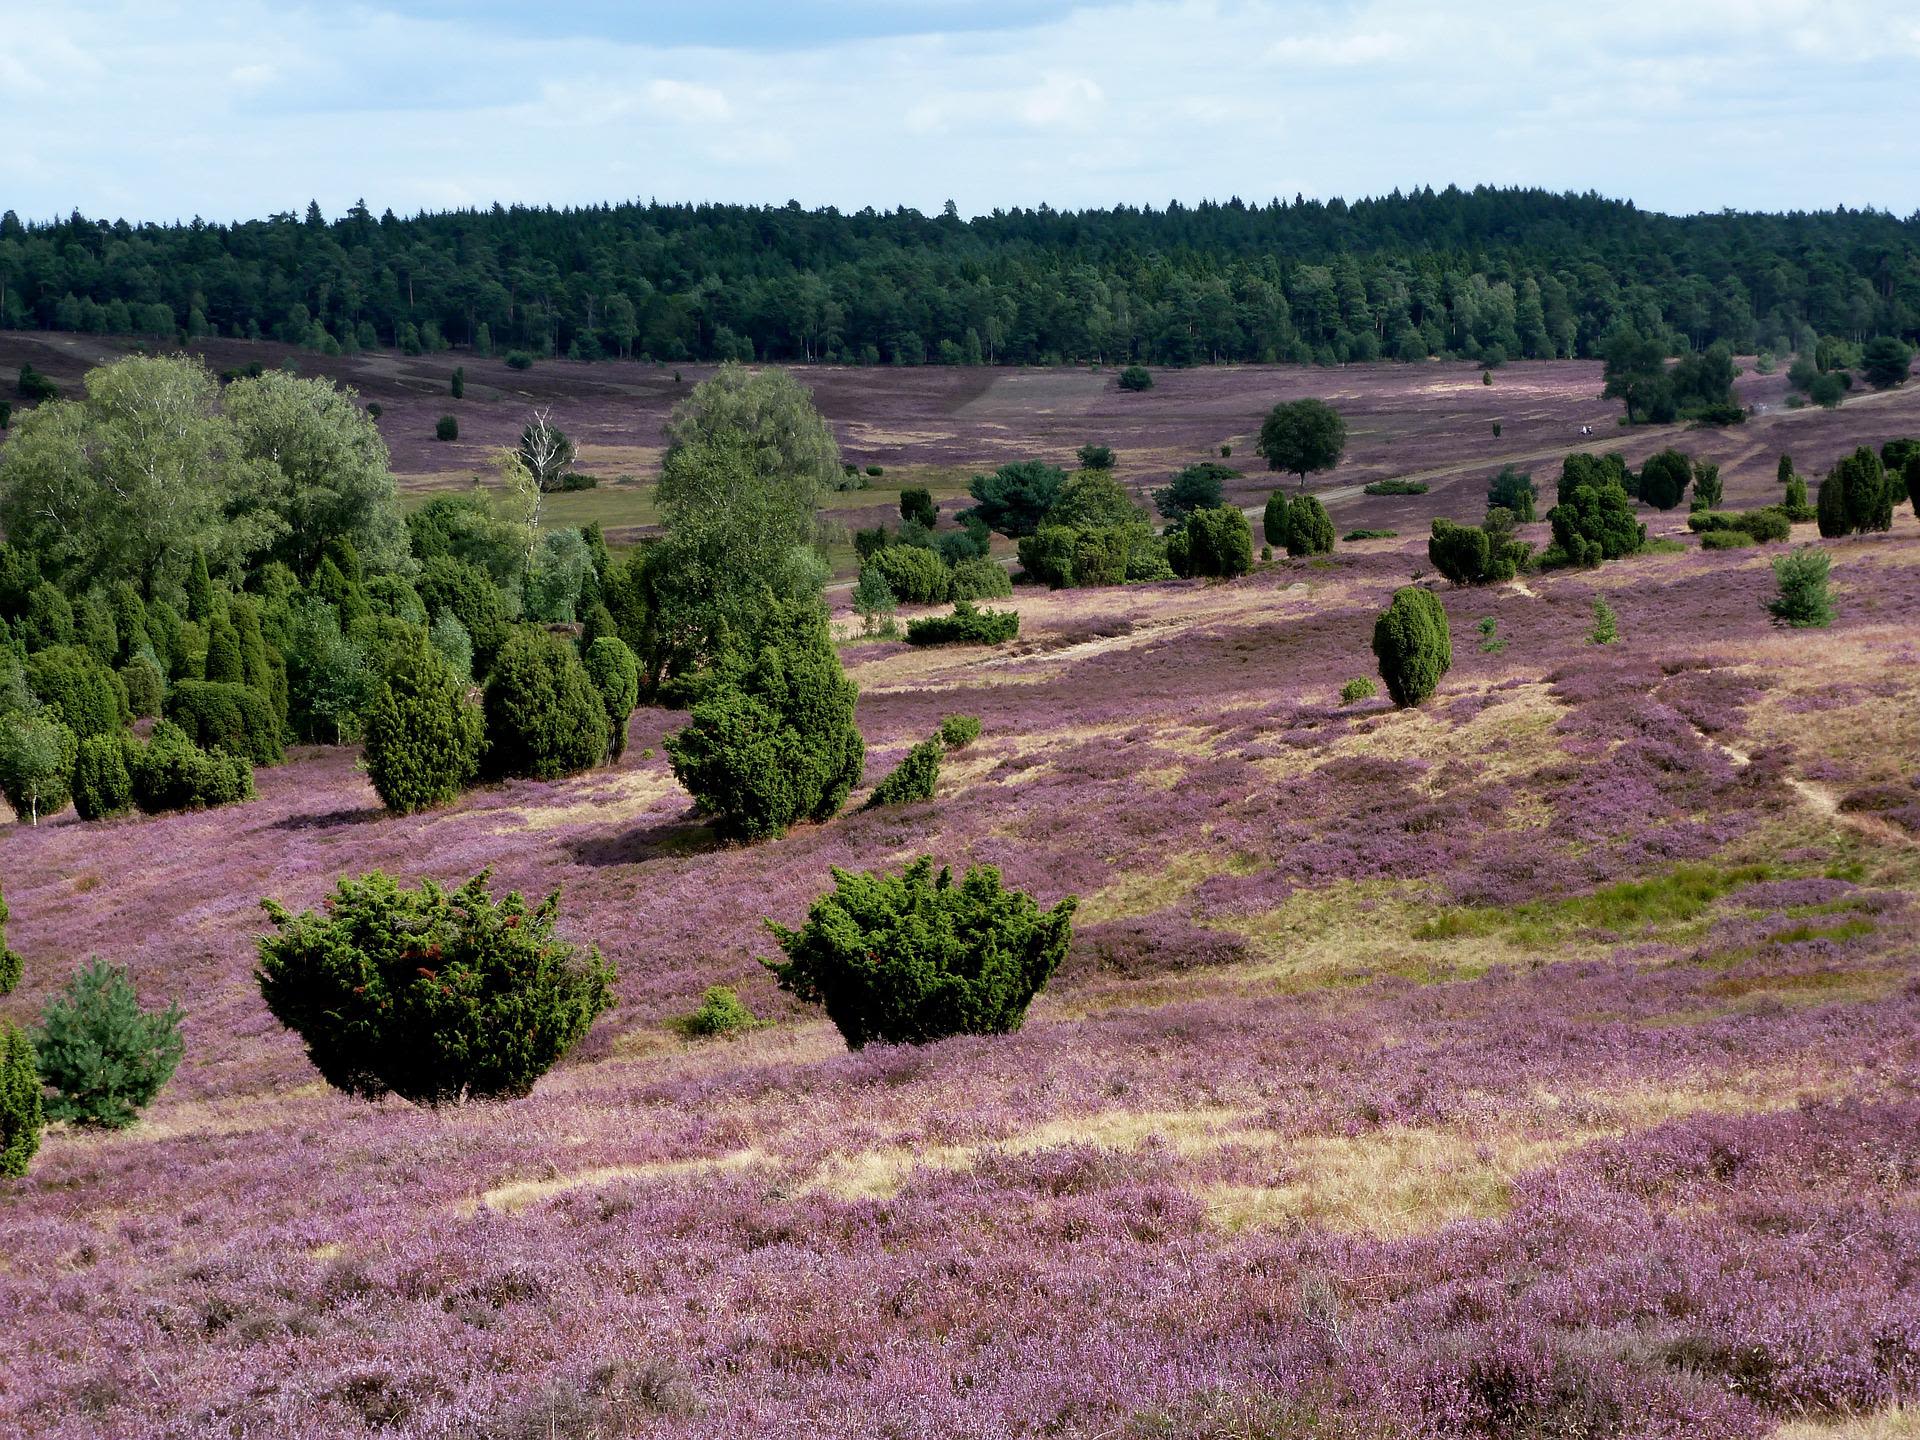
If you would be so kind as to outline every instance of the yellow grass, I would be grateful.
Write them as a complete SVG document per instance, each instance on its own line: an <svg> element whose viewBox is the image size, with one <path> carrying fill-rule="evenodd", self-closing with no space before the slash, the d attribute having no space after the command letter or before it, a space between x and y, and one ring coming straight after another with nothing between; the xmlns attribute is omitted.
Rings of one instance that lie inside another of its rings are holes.
<svg viewBox="0 0 1920 1440"><path fill-rule="evenodd" d="M699 1174L722 1173L762 1163L764 1155L750 1148L715 1157L603 1167L573 1174L558 1174L542 1179L510 1182L494 1187L461 1204L460 1213L469 1217L483 1207L509 1216L565 1192L631 1180L664 1180Z"/></svg>
<svg viewBox="0 0 1920 1440"><path fill-rule="evenodd" d="M1920 1410L1897 1404L1888 1409L1864 1415L1831 1420L1791 1422L1772 1432L1772 1440L1920 1440Z"/></svg>

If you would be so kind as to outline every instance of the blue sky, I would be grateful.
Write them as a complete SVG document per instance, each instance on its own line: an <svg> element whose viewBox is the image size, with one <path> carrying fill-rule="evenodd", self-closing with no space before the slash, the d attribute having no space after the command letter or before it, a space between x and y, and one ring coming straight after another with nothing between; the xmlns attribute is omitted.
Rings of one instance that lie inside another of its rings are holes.
<svg viewBox="0 0 1920 1440"><path fill-rule="evenodd" d="M639 197L936 209L950 197L969 215L1011 205L1077 206L1295 194L1355 196L1424 184L1520 183L1605 192L1669 211L1874 205L1906 215L1920 208L1920 144L1912 121L1920 63L1920 7L1907 0L1332 0L1308 5L1271 0L814 0L527 3L421 0L312 6L251 0L0 2L7 13L0 53L0 204L34 219L81 211L157 220L255 216L318 202L332 216L361 196L377 211L513 202L568 204Z"/></svg>

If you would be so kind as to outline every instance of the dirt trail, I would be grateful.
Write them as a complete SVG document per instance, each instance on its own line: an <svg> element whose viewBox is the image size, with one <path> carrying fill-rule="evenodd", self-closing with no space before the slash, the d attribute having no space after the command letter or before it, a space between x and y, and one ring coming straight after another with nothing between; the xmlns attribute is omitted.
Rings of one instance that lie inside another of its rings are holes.
<svg viewBox="0 0 1920 1440"><path fill-rule="evenodd" d="M1881 841L1891 841L1912 846L1920 842L1898 827L1873 816L1846 812L1841 809L1840 799L1831 788L1788 773L1782 777L1784 782L1804 804L1818 814L1854 831ZM1745 769L1752 763L1751 754L1737 747L1714 739L1696 726L1695 733L1705 743L1720 751L1736 768Z"/></svg>

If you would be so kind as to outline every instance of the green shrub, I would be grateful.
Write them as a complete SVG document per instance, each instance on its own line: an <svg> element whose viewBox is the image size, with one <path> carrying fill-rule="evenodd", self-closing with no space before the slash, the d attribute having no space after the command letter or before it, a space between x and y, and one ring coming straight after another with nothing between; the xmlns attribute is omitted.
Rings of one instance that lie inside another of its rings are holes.
<svg viewBox="0 0 1920 1440"><path fill-rule="evenodd" d="M632 649L616 636L597 637L585 650L584 661L588 677L602 700L608 721L609 755L616 759L625 753L630 718L638 702L639 662Z"/></svg>
<svg viewBox="0 0 1920 1440"><path fill-rule="evenodd" d="M519 350L508 351L504 358L504 362L508 368L518 371L524 371L533 367L534 359L530 353ZM677 371L674 379L678 384L679 376Z"/></svg>
<svg viewBox="0 0 1920 1440"><path fill-rule="evenodd" d="M837 812L863 773L865 749L855 719L857 688L845 676L828 631L826 615L815 601L774 601L748 643L723 650L685 728L664 742L674 772L703 812L716 816L722 836L747 842L778 836L799 819L825 820Z"/></svg>
<svg viewBox="0 0 1920 1440"><path fill-rule="evenodd" d="M1530 523L1536 519L1537 492L1531 474L1508 464L1491 480L1487 497L1488 508L1503 508L1512 513L1517 523Z"/></svg>
<svg viewBox="0 0 1920 1440"><path fill-rule="evenodd" d="M1646 541L1645 527L1635 519L1631 499L1622 486L1608 478L1593 484L1589 471L1602 469L1604 462L1595 462L1594 466L1575 472L1582 477L1568 490L1563 480L1562 497L1547 517L1553 534L1553 550L1564 563L1576 566L1590 566L1638 552ZM1593 458L1569 456L1568 469L1575 458Z"/></svg>
<svg viewBox="0 0 1920 1440"><path fill-rule="evenodd" d="M118 672L131 716L143 718L160 716L165 697L165 677L155 659L150 654L140 653L134 655Z"/></svg>
<svg viewBox="0 0 1920 1440"><path fill-rule="evenodd" d="M1373 648L1389 695L1399 707L1417 706L1433 694L1441 677L1451 668L1452 649L1446 614L1438 597L1420 587L1408 586L1397 590L1390 605L1377 617L1373 637Z"/></svg>
<svg viewBox="0 0 1920 1440"><path fill-rule="evenodd" d="M1482 526L1466 526L1441 518L1434 519L1428 549L1429 562L1456 586L1511 581L1530 556L1531 545L1512 539L1510 511L1495 507Z"/></svg>
<svg viewBox="0 0 1920 1440"><path fill-rule="evenodd" d="M606 756L609 741L606 708L573 647L550 633L523 628L515 630L501 649L487 677L483 699L486 744L483 759L487 774L550 780L591 768Z"/></svg>
<svg viewBox="0 0 1920 1440"><path fill-rule="evenodd" d="M935 879L930 856L913 861L900 876L834 870L835 888L815 901L798 931L768 921L788 960L770 965L782 988L823 1007L852 1049L871 1042L922 1043L958 1034L1006 1034L1019 1029L1032 998L1052 975L1070 946L1075 898L1070 896L1044 914L1027 893L1003 889L999 872L992 866L971 867L957 886L946 868Z"/></svg>
<svg viewBox="0 0 1920 1440"><path fill-rule="evenodd" d="M72 783L73 803L81 819L89 821L117 816L132 809L132 786L126 763L127 741L120 735L89 736L79 742Z"/></svg>
<svg viewBox="0 0 1920 1440"><path fill-rule="evenodd" d="M1144 366L1133 364L1127 366L1120 371L1117 378L1118 387L1124 391L1139 392L1153 388L1154 382L1152 374Z"/></svg>
<svg viewBox="0 0 1920 1440"><path fill-rule="evenodd" d="M916 522L931 531L937 523L938 509L929 489L922 487L902 489L899 502L899 512L903 520Z"/></svg>
<svg viewBox="0 0 1920 1440"><path fill-rule="evenodd" d="M448 442L457 440L459 436L459 423L457 417L450 415L442 415L437 421L435 427L435 437L437 441Z"/></svg>
<svg viewBox="0 0 1920 1440"><path fill-rule="evenodd" d="M892 545L876 551L865 564L879 573L898 602L908 604L941 603L949 597L953 573L936 551L915 546Z"/></svg>
<svg viewBox="0 0 1920 1440"><path fill-rule="evenodd" d="M11 1023L0 1019L0 1179L15 1178L25 1175L38 1149L43 1121L43 1086L32 1044L24 1033Z"/></svg>
<svg viewBox="0 0 1920 1440"><path fill-rule="evenodd" d="M1266 546L1286 546L1287 523L1290 507L1289 497L1282 491L1276 490L1269 495L1262 512L1262 535Z"/></svg>
<svg viewBox="0 0 1920 1440"><path fill-rule="evenodd" d="M176 685L165 703L165 718L176 724L200 747L245 757L255 765L272 766L283 761L279 721L265 697L241 684L187 680Z"/></svg>
<svg viewBox="0 0 1920 1440"><path fill-rule="evenodd" d="M9 915L9 910L3 894L0 894L0 995L8 994L17 986L22 976L24 966L21 956L7 947L5 930Z"/></svg>
<svg viewBox="0 0 1920 1440"><path fill-rule="evenodd" d="M1225 505L1192 511L1183 525L1169 534L1166 543L1167 562L1175 574L1185 578L1206 577L1231 578L1246 574L1252 569L1253 553L1251 529L1244 515L1237 507Z"/></svg>
<svg viewBox="0 0 1920 1440"><path fill-rule="evenodd" d="M1669 448L1652 455L1643 465L1639 475L1639 498L1656 509L1669 510L1678 505L1694 477L1694 468L1690 457L1683 452Z"/></svg>
<svg viewBox="0 0 1920 1440"><path fill-rule="evenodd" d="M441 554L426 561L414 585L428 613L437 616L444 613L454 616L466 630L473 649L475 673L486 673L510 631L508 614L499 593L485 570L467 561Z"/></svg>
<svg viewBox="0 0 1920 1440"><path fill-rule="evenodd" d="M1018 612L976 608L971 601L957 602L951 615L922 617L909 623L906 633L907 642L914 645L964 644L998 645L1014 638L1018 633L1020 618Z"/></svg>
<svg viewBox="0 0 1920 1440"><path fill-rule="evenodd" d="M1779 593L1766 604L1776 623L1795 628L1824 628L1830 625L1835 615L1829 587L1830 558L1824 550L1811 546L1804 546L1773 560L1773 568Z"/></svg>
<svg viewBox="0 0 1920 1440"><path fill-rule="evenodd" d="M1787 478L1784 498L1780 508L1792 523L1801 523L1816 518L1816 510L1810 502L1806 479L1794 473Z"/></svg>
<svg viewBox="0 0 1920 1440"><path fill-rule="evenodd" d="M380 686L366 716L365 763L370 780L386 808L397 815L416 812L453 800L478 774L483 742L483 713L468 700L466 683L438 652L425 631L415 628L386 657Z"/></svg>
<svg viewBox="0 0 1920 1440"><path fill-rule="evenodd" d="M876 464L870 464L865 467L864 473L870 477L877 478L884 475L884 467Z"/></svg>
<svg viewBox="0 0 1920 1440"><path fill-rule="evenodd" d="M1342 537L1342 543L1347 543L1375 539L1398 538L1398 532L1394 530L1382 529L1363 529L1352 530Z"/></svg>
<svg viewBox="0 0 1920 1440"><path fill-rule="evenodd" d="M1378 692L1377 686L1370 678L1360 677L1345 682L1340 692L1340 700L1343 705L1352 704L1362 700L1374 698Z"/></svg>
<svg viewBox="0 0 1920 1440"><path fill-rule="evenodd" d="M930 740L914 745L902 760L873 791L864 808L870 809L882 806L918 802L932 799L937 785L943 746L939 740Z"/></svg>
<svg viewBox="0 0 1920 1440"><path fill-rule="evenodd" d="M1288 504L1282 541L1289 556L1297 558L1332 552L1334 546L1335 534L1333 525L1322 503L1316 496L1303 495L1293 498Z"/></svg>
<svg viewBox="0 0 1920 1440"><path fill-rule="evenodd" d="M1720 529L1703 532L1700 536L1701 549L1706 550L1722 550L1750 546L1754 543L1753 537L1743 530L1729 529Z"/></svg>
<svg viewBox="0 0 1920 1440"><path fill-rule="evenodd" d="M333 1087L369 1099L392 1093L419 1105L524 1096L612 1004L613 969L593 946L583 955L555 935L559 893L532 907L515 891L496 903L485 871L450 893L429 879L410 891L378 870L358 879L342 879L323 910L294 915L271 899L262 903L277 931L259 938L256 977L269 1012L302 1038L313 1064Z"/></svg>
<svg viewBox="0 0 1920 1440"><path fill-rule="evenodd" d="M1836 463L1821 484L1816 507L1816 516L1821 536L1827 538L1891 529L1898 482L1889 476L1879 456L1864 445Z"/></svg>
<svg viewBox="0 0 1920 1440"><path fill-rule="evenodd" d="M1618 639L1617 616L1603 596L1596 594L1591 602L1592 626L1587 637L1590 643L1602 645L1615 643Z"/></svg>
<svg viewBox="0 0 1920 1440"><path fill-rule="evenodd" d="M732 986L716 985L704 991L701 1006L677 1022L677 1028L688 1037L723 1037L758 1028L761 1023L741 1000Z"/></svg>
<svg viewBox="0 0 1920 1440"><path fill-rule="evenodd" d="M1426 494L1430 488L1427 482L1415 480L1394 478L1367 483L1363 488L1365 494L1376 496L1408 496Z"/></svg>
<svg viewBox="0 0 1920 1440"><path fill-rule="evenodd" d="M942 744L950 751L962 749L972 744L982 733L982 725L978 716L955 714L943 718L937 733Z"/></svg>
<svg viewBox="0 0 1920 1440"><path fill-rule="evenodd" d="M102 1128L130 1127L172 1076L185 1051L180 1032L182 1013L176 1004L163 1011L142 1011L128 971L96 959L76 973L62 993L48 1004L33 1040L41 1080L53 1091L46 1107L47 1118Z"/></svg>
<svg viewBox="0 0 1920 1440"><path fill-rule="evenodd" d="M986 556L960 560L953 566L949 595L955 602L1008 597L1012 594L1013 587L1011 578L1004 566Z"/></svg>
<svg viewBox="0 0 1920 1440"><path fill-rule="evenodd" d="M1688 518L1689 529L1702 535L1702 543L1707 548L1726 548L1746 541L1730 541L1708 542L1707 535L1714 533L1738 532L1754 542L1771 543L1787 540L1790 533L1790 520L1782 507L1765 507L1749 511L1737 512L1706 510L1691 512Z"/></svg>
<svg viewBox="0 0 1920 1440"><path fill-rule="evenodd" d="M245 756L203 751L176 725L164 719L156 724L147 743L129 745L125 758L135 806L147 814L211 808L254 798L252 768Z"/></svg>
<svg viewBox="0 0 1920 1440"><path fill-rule="evenodd" d="M129 717L125 694L112 670L92 653L76 645L62 645L38 651L28 657L26 671L29 687L50 712L78 738L115 733L124 727Z"/></svg>
<svg viewBox="0 0 1920 1440"><path fill-rule="evenodd" d="M77 754L77 742L73 732L47 712L10 715L0 727L0 791L17 816L37 825L38 817L58 815L71 798L71 778Z"/></svg>
<svg viewBox="0 0 1920 1440"><path fill-rule="evenodd" d="M1724 488L1718 464L1703 462L1695 465L1693 477L1693 494L1689 502L1690 511L1716 511L1724 501Z"/></svg>

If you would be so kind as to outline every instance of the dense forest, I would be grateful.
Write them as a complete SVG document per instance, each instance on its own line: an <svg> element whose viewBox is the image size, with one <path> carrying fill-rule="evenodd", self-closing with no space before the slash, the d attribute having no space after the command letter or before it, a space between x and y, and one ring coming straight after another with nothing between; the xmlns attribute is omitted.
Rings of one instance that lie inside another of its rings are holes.
<svg viewBox="0 0 1920 1440"><path fill-rule="evenodd" d="M317 207L246 223L158 225L71 218L41 225L0 216L0 323L7 327L155 335L271 337L320 349L467 347L537 356L811 360L905 364L1410 360L1446 353L1485 360L1596 354L1608 333L1627 326L1681 353L1724 341L1736 350L1804 350L1816 335L1920 337L1920 219L1872 211L1670 217L1590 194L1450 186L1350 203L1301 200L1075 212L1016 210L963 221L950 203L943 214L633 203L568 210L518 207L377 218L362 204L330 222Z"/></svg>

